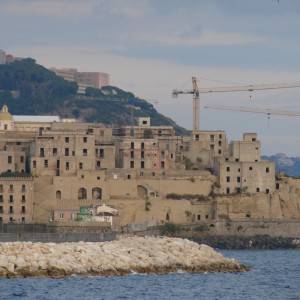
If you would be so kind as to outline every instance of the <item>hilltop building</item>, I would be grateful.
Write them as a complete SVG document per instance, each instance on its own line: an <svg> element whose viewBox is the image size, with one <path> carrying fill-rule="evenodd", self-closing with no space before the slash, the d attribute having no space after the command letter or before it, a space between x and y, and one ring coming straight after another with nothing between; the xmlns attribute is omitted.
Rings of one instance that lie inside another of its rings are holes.
<svg viewBox="0 0 300 300"><path fill-rule="evenodd" d="M245 133L241 141L233 141L228 144L225 131L195 131L189 136L177 136L172 126L153 126L149 117L139 118L136 126L107 127L101 124L76 122L76 120L62 120L56 116L12 116L5 104L0 113L0 221L20 223L76 222L77 215L86 207L97 207L107 205L119 211L118 215L109 214L109 223L119 226L135 223L161 224L165 222L201 222L214 220L225 214L229 217L230 211L221 206L221 201L211 200L210 195L227 196L248 194L272 197L279 187L275 181L275 171L274 164L261 159L261 146L256 133ZM99 221L100 217L90 218ZM175 198L183 201L171 201ZM263 210L262 215L268 214Z"/></svg>
<svg viewBox="0 0 300 300"><path fill-rule="evenodd" d="M65 68L61 69L51 68L51 69L56 75L64 78L65 80L75 82L78 84L78 93L81 94L85 94L86 90L86 88L91 87L95 88L100 89L104 86L110 85L109 84L109 74L101 72L78 72L77 69L69 68Z"/></svg>

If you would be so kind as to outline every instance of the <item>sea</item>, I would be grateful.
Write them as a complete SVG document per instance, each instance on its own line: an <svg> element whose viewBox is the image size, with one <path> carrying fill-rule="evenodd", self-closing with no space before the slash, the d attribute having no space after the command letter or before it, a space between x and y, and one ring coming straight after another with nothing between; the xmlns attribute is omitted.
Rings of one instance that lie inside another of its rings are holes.
<svg viewBox="0 0 300 300"><path fill-rule="evenodd" d="M300 300L300 250L236 250L234 251L221 251L225 256L235 258L251 266L251 271L244 273L217 273L191 274L179 272L166 275L144 275L132 274L127 276L95 277L88 277L74 276L62 279L37 278L15 279L0 279L0 299L36 299L40 300L53 299L103 299L107 300L124 299L132 299L136 300L145 299L153 300L158 299L162 300L177 299L213 299L232 300L237 299L256 300L260 299L267 300Z"/></svg>

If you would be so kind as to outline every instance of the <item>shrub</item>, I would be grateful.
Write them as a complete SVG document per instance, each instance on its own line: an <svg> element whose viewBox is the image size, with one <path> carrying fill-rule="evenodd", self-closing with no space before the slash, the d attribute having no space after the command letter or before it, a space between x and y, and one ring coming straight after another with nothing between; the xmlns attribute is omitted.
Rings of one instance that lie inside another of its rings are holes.
<svg viewBox="0 0 300 300"><path fill-rule="evenodd" d="M160 231L161 235L173 235L180 232L181 231L181 227L180 226L173 223L165 223L162 227L161 225Z"/></svg>

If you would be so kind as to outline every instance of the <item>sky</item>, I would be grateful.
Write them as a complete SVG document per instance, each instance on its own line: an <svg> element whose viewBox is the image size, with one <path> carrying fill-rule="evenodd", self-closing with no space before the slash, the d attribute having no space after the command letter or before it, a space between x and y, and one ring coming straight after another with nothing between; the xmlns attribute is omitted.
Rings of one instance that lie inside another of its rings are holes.
<svg viewBox="0 0 300 300"><path fill-rule="evenodd" d="M300 35L300 0L124 0L0 0L0 48L17 56L35 58L39 64L49 67L74 67L81 71L101 71L109 73L111 77L111 84L133 92L138 96L152 102L159 111L171 117L180 125L190 129L192 125L192 99L190 95L181 96L174 100L171 96L172 89L191 89L191 76L197 76L200 87L249 84L300 82L300 61L299 57ZM300 111L300 88L286 90L201 95L200 128L204 130L225 129L230 140L241 139L243 132L257 132L262 142L263 154L283 152L293 156L300 156L300 118L271 116L270 120L263 115L234 112L216 111L204 109L205 104L254 107Z"/></svg>

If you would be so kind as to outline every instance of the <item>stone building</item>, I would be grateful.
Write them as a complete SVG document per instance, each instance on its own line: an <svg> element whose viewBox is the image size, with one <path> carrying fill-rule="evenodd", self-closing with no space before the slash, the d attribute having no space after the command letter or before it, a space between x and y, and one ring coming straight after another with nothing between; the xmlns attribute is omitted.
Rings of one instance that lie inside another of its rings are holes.
<svg viewBox="0 0 300 300"><path fill-rule="evenodd" d="M232 141L229 146L229 153L224 157L220 158L216 158L215 167L216 173L218 176L220 188L220 193L224 194L239 193L243 192L252 193L258 193L263 192L268 194L273 192L275 189L275 168L274 163L261 160L260 150L261 146L256 134L252 133L245 133L242 141Z"/></svg>
<svg viewBox="0 0 300 300"><path fill-rule="evenodd" d="M225 131L196 131L186 136L177 136L172 126L152 126L149 117L141 117L135 126L108 127L101 124L85 123L74 120L62 120L56 116L12 116L5 105L0 113L0 202L0 221L18 223L25 222L66 222L72 220L81 207L109 204L120 211L118 224L125 225L129 223L146 222L153 224L162 224L166 222L198 223L209 222L218 216L218 208L222 216L226 208L220 207L221 200L211 200L212 194L230 194L266 194L271 197L276 192L274 163L261 160L261 145L255 133L245 133L241 141L233 141L228 144Z"/></svg>

